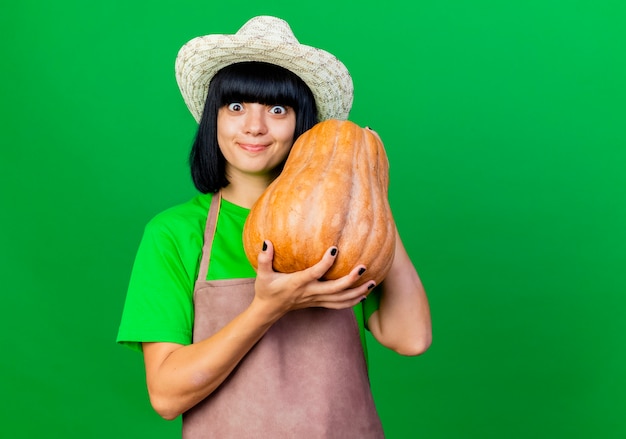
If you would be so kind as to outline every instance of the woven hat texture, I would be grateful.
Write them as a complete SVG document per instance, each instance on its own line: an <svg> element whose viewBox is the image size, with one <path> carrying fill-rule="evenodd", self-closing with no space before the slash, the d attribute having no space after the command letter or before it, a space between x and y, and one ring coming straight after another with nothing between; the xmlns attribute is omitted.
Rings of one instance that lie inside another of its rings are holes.
<svg viewBox="0 0 626 439"><path fill-rule="evenodd" d="M299 43L287 22L279 18L268 16L259 16L251 19L234 34L216 34L197 37L191 40L181 48L176 59L175 68L176 79L185 103L197 122L201 119L209 83L215 74L225 66L239 62L250 61L258 61L270 63L286 68L296 74L309 86L316 100L319 120L334 119L344 120L348 118L353 99L353 83L347 68L334 56L326 51Z"/></svg>

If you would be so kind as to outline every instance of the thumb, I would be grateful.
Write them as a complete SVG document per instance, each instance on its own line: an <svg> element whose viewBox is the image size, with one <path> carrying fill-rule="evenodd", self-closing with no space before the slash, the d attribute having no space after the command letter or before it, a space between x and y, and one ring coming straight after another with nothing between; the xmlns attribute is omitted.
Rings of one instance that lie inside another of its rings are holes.
<svg viewBox="0 0 626 439"><path fill-rule="evenodd" d="M272 267L274 251L272 243L268 240L264 240L263 242L261 251L258 255L257 260L258 270L259 272L266 271L273 271Z"/></svg>

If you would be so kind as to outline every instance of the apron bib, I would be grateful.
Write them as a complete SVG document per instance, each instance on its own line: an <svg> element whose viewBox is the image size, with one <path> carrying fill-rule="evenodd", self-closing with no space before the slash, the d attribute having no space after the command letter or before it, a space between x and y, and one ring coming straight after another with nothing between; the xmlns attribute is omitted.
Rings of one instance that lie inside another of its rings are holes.
<svg viewBox="0 0 626 439"><path fill-rule="evenodd" d="M309 308L290 312L276 322L242 360L227 379L208 397L183 415L183 439L215 438L220 439L315 439L319 438L356 439L379 439L385 437L373 400L357 323L352 309L336 310L321 308ZM205 230L203 251L199 274L194 291L194 320L193 341L197 342L211 336L249 306L254 296L254 279L206 280L221 198L219 192L212 197Z"/></svg>

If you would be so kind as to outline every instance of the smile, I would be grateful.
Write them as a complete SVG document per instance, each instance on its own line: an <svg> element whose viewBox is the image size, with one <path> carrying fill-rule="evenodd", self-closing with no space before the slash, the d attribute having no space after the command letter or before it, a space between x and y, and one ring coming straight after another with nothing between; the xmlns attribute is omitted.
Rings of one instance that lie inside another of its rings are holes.
<svg viewBox="0 0 626 439"><path fill-rule="evenodd" d="M254 153L261 152L267 149L269 145L255 144L239 144L240 148L248 152Z"/></svg>

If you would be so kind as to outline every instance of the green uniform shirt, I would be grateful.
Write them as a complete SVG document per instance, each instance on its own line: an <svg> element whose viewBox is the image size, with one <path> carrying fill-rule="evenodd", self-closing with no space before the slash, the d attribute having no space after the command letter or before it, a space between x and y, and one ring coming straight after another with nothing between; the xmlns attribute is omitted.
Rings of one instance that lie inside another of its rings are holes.
<svg viewBox="0 0 626 439"><path fill-rule="evenodd" d="M202 194L187 202L171 208L157 215L147 224L135 259L118 334L117 342L140 351L142 342L170 342L186 345L191 343L194 317L193 298L194 285L197 278L201 259L205 225L212 194ZM249 210L222 199L211 255L207 280L255 277L256 273L245 256L242 241L243 226ZM363 304L356 305L354 309L360 329L362 343L366 353L364 321L378 306L378 298L375 290Z"/></svg>

